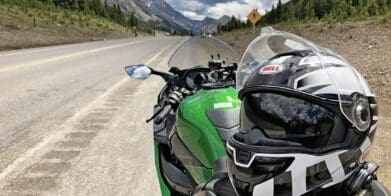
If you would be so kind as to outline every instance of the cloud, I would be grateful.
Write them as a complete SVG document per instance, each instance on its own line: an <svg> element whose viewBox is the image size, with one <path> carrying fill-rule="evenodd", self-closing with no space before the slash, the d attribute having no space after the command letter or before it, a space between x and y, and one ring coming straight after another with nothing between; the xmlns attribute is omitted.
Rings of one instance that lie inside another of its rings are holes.
<svg viewBox="0 0 391 196"><path fill-rule="evenodd" d="M182 14L187 17L195 20L202 20L206 17L204 15L200 15L195 12L191 11L181 11Z"/></svg>
<svg viewBox="0 0 391 196"><path fill-rule="evenodd" d="M208 5L198 0L167 0L167 2L173 6L176 10L181 11L195 11L200 12L208 6Z"/></svg>
<svg viewBox="0 0 391 196"><path fill-rule="evenodd" d="M252 9L257 9L263 14L270 10L272 6L277 4L278 0L167 0L175 9L179 11L186 16L193 19L200 20L207 16L215 18L219 18L224 15L239 17L244 21ZM287 2L289 0L283 0L283 2Z"/></svg>

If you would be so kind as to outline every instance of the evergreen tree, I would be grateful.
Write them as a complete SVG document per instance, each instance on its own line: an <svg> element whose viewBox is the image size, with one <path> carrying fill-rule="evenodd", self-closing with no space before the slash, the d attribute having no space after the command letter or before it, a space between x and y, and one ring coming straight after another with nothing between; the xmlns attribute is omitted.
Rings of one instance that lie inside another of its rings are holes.
<svg viewBox="0 0 391 196"><path fill-rule="evenodd" d="M69 7L73 10L78 10L79 9L78 0L69 0Z"/></svg>
<svg viewBox="0 0 391 196"><path fill-rule="evenodd" d="M284 10L283 11L283 6L281 0L278 0L278 2L275 12L275 21L281 21L283 12Z"/></svg>
<svg viewBox="0 0 391 196"><path fill-rule="evenodd" d="M377 3L379 13L382 14L387 10L387 1L385 0L376 0L376 5Z"/></svg>
<svg viewBox="0 0 391 196"><path fill-rule="evenodd" d="M376 0L369 0L367 10L369 16L373 16L377 15L379 7L377 4Z"/></svg>
<svg viewBox="0 0 391 196"><path fill-rule="evenodd" d="M339 0L335 6L334 7L333 11L333 15L335 18L340 20L348 18L347 17L347 8L348 6L345 0Z"/></svg>
<svg viewBox="0 0 391 196"><path fill-rule="evenodd" d="M87 0L78 0L79 11L80 10L85 12L88 11L88 4Z"/></svg>
<svg viewBox="0 0 391 196"><path fill-rule="evenodd" d="M284 7L284 11L282 15L282 21L286 22L295 20L295 10L292 5L293 4L289 3L285 6Z"/></svg>
<svg viewBox="0 0 391 196"><path fill-rule="evenodd" d="M137 21L137 17L136 19L134 11L132 11L129 19L129 25L132 27L139 25L137 24L138 22Z"/></svg>
<svg viewBox="0 0 391 196"><path fill-rule="evenodd" d="M92 8L95 14L99 16L105 16L105 11L101 1L99 0L92 0Z"/></svg>

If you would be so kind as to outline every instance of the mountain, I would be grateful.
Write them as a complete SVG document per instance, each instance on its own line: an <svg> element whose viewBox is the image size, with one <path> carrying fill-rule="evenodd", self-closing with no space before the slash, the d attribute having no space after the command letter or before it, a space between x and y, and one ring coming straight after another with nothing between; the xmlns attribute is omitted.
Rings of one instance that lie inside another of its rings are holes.
<svg viewBox="0 0 391 196"><path fill-rule="evenodd" d="M196 23L198 24L195 24L196 27L201 29L203 32L212 33L217 32L217 29L219 25L221 26L227 24L230 20L231 19L230 17L225 15L226 16L223 16L217 20L213 18L207 17L203 20Z"/></svg>
<svg viewBox="0 0 391 196"><path fill-rule="evenodd" d="M122 11L130 13L133 12L142 20L145 21L161 21L161 19L159 17L152 14L143 9L133 0L100 0L105 3L106 3L111 6L114 5L119 5Z"/></svg>
<svg viewBox="0 0 391 196"><path fill-rule="evenodd" d="M200 30L200 29L193 27L196 22L196 21L188 18L181 14L181 13L177 11L169 4L164 0L134 0L138 6L139 6L145 10L145 11L157 16L163 20L169 27L173 28L177 28L179 27L185 30L191 30L196 31Z"/></svg>
<svg viewBox="0 0 391 196"><path fill-rule="evenodd" d="M217 31L217 26L226 24L230 19L228 16L224 16L218 20L208 17L201 21L195 20L190 19L174 9L173 7L164 0L101 0L110 5L116 4L119 5L122 10L128 12L134 12L141 20L145 21L149 21L166 28L184 32L188 33L190 30L194 33L200 33L204 31L212 33Z"/></svg>
<svg viewBox="0 0 391 196"><path fill-rule="evenodd" d="M218 21L218 23L221 25L226 25L231 19L232 18L226 15L222 16Z"/></svg>
<svg viewBox="0 0 391 196"><path fill-rule="evenodd" d="M122 10L129 13L134 12L141 20L145 21L149 21L166 28L184 32L194 31L197 32L202 31L196 25L198 21L190 19L183 15L179 12L174 9L170 4L163 0L101 0L109 5L113 5L115 4L119 5Z"/></svg>

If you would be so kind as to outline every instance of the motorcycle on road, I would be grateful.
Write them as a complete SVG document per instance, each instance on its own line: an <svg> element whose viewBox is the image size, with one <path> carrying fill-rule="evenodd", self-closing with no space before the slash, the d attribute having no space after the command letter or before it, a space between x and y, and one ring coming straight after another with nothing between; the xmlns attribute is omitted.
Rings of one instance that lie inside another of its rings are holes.
<svg viewBox="0 0 391 196"><path fill-rule="evenodd" d="M146 121L153 123L155 147L155 159L162 195L191 195L198 185L205 183L213 177L215 162L226 155L225 142L236 132L239 125L239 120L238 116L240 103L235 88L235 72L237 68L238 56L234 50L219 40L207 37L197 37L191 39L178 48L169 61L169 73L162 73L144 65L138 65L126 67L126 71L132 78L145 79L150 75L157 75L163 78L166 82L158 97L157 103L154 108L154 115Z"/></svg>
<svg viewBox="0 0 391 196"><path fill-rule="evenodd" d="M270 58L280 55L273 52L279 50L288 51L292 48L296 48L302 51L307 50L306 45L297 41L296 37L269 29L265 32L269 38L263 37L256 42L251 44L244 54L238 68L239 57L235 51L222 41L208 37L194 37L180 46L169 61L169 73L160 72L145 65L134 65L125 67L127 74L132 78L144 80L153 75L161 77L166 83L158 96L153 115L147 122L153 123L153 129L155 157L155 163L162 196L177 195L228 195L259 195L252 184L256 178L258 183L269 182L271 178L259 173L257 167L274 171L273 162L265 162L263 166L255 166L251 163L248 168L236 164L236 158L243 155L251 158L255 153L241 154L239 150L234 151L234 143L238 148L244 146L233 142L235 135L241 134L240 125L242 101L238 97L238 91L246 82L256 68L260 66ZM360 162L360 166L349 174L350 177L343 181L335 182L329 179L323 182L324 174L320 172L311 179L315 183L322 182L319 187L308 191L305 195L327 195L331 193L326 191L322 193L323 188L329 184L335 186L339 184L339 190L332 194L341 195L389 195L388 191L376 178L377 164L363 162L360 156L356 161ZM284 185L283 189L290 188L291 192L266 191L261 195L302 195L290 185ZM274 65L262 70L269 75L278 71L279 67ZM252 60L254 51L260 52L261 56L256 62ZM268 138L265 143L272 143L276 140ZM260 180L262 175L265 180ZM289 170L287 165L284 169ZM338 191L344 189L349 191ZM349 157L350 162L353 157ZM333 174L329 174L334 178Z"/></svg>

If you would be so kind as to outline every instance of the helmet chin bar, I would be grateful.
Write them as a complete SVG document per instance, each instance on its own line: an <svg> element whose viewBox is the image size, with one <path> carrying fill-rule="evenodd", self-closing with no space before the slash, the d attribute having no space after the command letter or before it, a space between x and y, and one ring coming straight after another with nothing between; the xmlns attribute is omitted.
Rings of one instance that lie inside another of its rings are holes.
<svg viewBox="0 0 391 196"><path fill-rule="evenodd" d="M353 195L359 192L368 188L373 180L377 180L377 171L379 167L376 163L370 162L364 162L359 164L359 166L346 181L345 180L344 186L349 195Z"/></svg>

